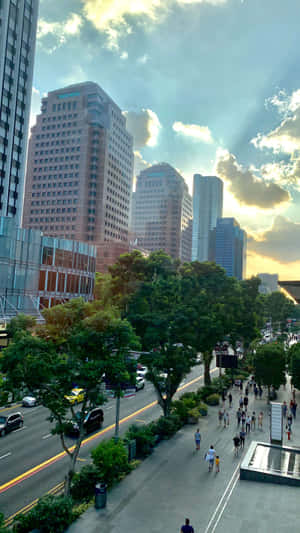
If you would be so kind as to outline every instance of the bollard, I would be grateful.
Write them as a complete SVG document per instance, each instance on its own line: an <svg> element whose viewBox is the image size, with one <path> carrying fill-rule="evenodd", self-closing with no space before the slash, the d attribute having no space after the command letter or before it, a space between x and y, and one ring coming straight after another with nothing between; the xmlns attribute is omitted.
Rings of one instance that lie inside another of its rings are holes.
<svg viewBox="0 0 300 533"><path fill-rule="evenodd" d="M106 507L107 497L107 485L104 483L97 483L95 486L95 508L97 509L101 509L105 507Z"/></svg>

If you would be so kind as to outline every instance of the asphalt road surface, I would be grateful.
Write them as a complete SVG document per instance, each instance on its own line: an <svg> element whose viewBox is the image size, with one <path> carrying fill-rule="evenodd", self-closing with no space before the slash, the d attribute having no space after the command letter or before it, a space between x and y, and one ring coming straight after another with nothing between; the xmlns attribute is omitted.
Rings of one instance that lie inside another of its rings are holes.
<svg viewBox="0 0 300 533"><path fill-rule="evenodd" d="M67 470L69 459L63 451L58 436L52 436L50 422L46 419L49 415L48 410L41 406L26 408L18 406L7 409L0 409L1 414L10 413L17 411L23 412L24 420L24 426L0 439L0 511L4 513L6 518L14 514L50 490L62 481ZM152 385L146 381L144 389L137 392L135 396L121 399L120 424L120 434L122 435L132 423L145 424L158 417L162 414L161 408L156 404L156 395ZM104 414L104 423L102 429L85 438L80 451L78 462L79 469L90 460L90 451L98 444L101 439L110 437L114 434L115 411L115 400L111 399L103 406ZM201 365L194 368L190 374L181 385L180 389L192 390L197 389L202 383L203 366ZM70 445L74 444L74 440L68 439Z"/></svg>

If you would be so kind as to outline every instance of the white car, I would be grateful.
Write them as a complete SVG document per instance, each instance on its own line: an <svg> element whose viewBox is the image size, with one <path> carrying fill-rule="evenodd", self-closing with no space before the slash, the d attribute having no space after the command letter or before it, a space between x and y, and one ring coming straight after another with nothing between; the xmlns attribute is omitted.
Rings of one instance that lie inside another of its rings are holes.
<svg viewBox="0 0 300 533"><path fill-rule="evenodd" d="M141 367L137 368L137 375L141 377L145 378L145 376L148 370L147 367L143 366L139 366Z"/></svg>
<svg viewBox="0 0 300 533"><path fill-rule="evenodd" d="M136 379L136 391L143 389L145 385L145 381L143 377L141 376L137 376Z"/></svg>
<svg viewBox="0 0 300 533"><path fill-rule="evenodd" d="M33 407L37 405L37 399L35 397L31 396L25 396L22 400L22 405L25 407Z"/></svg>

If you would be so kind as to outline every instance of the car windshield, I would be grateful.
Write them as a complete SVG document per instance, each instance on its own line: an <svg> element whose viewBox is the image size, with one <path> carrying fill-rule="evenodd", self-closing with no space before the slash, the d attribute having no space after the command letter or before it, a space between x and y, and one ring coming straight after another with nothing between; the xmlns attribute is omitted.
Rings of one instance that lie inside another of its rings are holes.
<svg viewBox="0 0 300 533"><path fill-rule="evenodd" d="M0 416L0 424L5 424L6 422L6 417L2 416Z"/></svg>

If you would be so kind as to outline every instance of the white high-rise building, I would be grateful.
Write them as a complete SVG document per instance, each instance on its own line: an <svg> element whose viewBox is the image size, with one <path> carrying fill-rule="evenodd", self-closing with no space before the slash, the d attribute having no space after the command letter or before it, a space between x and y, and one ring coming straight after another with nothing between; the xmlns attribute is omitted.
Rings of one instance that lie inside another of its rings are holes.
<svg viewBox="0 0 300 533"><path fill-rule="evenodd" d="M0 216L13 217L18 225L21 223L28 129L32 89L32 83L37 24L39 0L1 0L0 5Z"/></svg>
<svg viewBox="0 0 300 533"><path fill-rule="evenodd" d="M192 261L207 261L209 258L209 245L210 231L216 227L217 219L222 217L223 201L223 182L218 177L212 176L203 176L195 173L193 185L193 224L192 247Z"/></svg>

